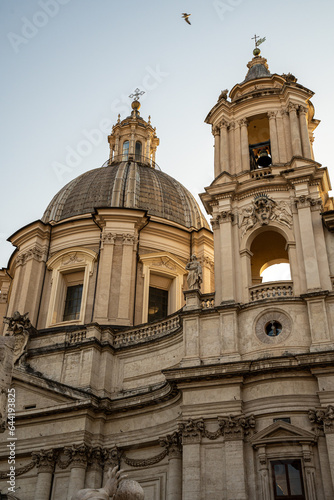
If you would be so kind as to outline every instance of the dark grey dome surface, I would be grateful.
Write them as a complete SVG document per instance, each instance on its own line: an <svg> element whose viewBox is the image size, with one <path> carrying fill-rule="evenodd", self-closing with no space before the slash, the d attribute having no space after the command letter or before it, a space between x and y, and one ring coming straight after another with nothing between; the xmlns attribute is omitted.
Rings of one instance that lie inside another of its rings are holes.
<svg viewBox="0 0 334 500"><path fill-rule="evenodd" d="M157 216L182 225L188 228L193 227L198 229L204 227L209 228L208 224L200 210L199 206L189 191L177 181L162 171L153 168L133 161L129 162L124 161L86 172L67 184L56 194L47 208L42 218L43 222L59 221L72 217L94 212L94 209L103 207L128 208L147 210L148 214Z"/></svg>
<svg viewBox="0 0 334 500"><path fill-rule="evenodd" d="M271 76L270 71L266 68L264 64L260 63L252 66L249 70L245 78L244 82L255 79L264 77Z"/></svg>

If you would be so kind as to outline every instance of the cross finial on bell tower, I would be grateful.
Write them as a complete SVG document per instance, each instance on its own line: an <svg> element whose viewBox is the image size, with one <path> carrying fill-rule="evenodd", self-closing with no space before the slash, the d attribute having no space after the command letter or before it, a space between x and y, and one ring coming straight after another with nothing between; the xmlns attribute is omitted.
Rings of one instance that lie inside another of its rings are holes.
<svg viewBox="0 0 334 500"><path fill-rule="evenodd" d="M257 47L267 39L265 37L261 38L255 34L251 39L254 39L255 43L255 49L253 51L254 56L258 56L260 53L260 49Z"/></svg>

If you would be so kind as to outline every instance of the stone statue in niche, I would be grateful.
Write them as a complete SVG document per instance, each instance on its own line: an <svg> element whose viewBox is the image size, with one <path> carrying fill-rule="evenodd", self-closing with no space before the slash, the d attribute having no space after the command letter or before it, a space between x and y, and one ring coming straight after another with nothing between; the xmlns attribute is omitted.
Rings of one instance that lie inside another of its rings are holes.
<svg viewBox="0 0 334 500"><path fill-rule="evenodd" d="M73 495L71 500L144 500L144 492L140 485L135 481L125 479L127 476L123 474L122 470L117 471L118 467L118 466L112 469L110 468L107 475L107 481L103 488L95 489L84 489L80 490L74 495Z"/></svg>
<svg viewBox="0 0 334 500"><path fill-rule="evenodd" d="M239 217L239 227L242 228L242 238L248 230L256 225L268 225L271 221L275 221L281 224L283 224L290 228L292 227L292 214L290 206L288 202L284 201L277 202L270 198L265 194L260 194L255 197L251 205L243 208Z"/></svg>
<svg viewBox="0 0 334 500"><path fill-rule="evenodd" d="M189 262L187 263L186 268L186 270L190 271L188 273L187 279L188 287L189 290L200 289L202 281L202 268L200 263L195 255L192 255Z"/></svg>
<svg viewBox="0 0 334 500"><path fill-rule="evenodd" d="M10 335L15 338L14 349L14 364L18 362L22 362L26 353L26 349L30 334L33 329L30 321L28 317L28 312L22 315L17 311L15 311L12 317L4 317L4 323L8 324L8 329L6 335Z"/></svg>

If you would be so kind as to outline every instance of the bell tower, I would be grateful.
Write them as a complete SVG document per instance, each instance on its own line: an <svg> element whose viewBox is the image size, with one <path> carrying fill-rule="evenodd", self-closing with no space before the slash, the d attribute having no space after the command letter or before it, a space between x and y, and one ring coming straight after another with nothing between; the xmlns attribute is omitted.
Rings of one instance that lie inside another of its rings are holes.
<svg viewBox="0 0 334 500"><path fill-rule="evenodd" d="M297 301L303 300L308 316L307 324L311 334L311 349L326 349L331 339L329 311L334 306L331 297L334 264L330 247L330 231L333 203L328 194L330 183L327 170L315 161L312 148L313 132L319 123L314 117L314 107L310 100L314 93L299 83L291 73L281 75L270 73L266 59L260 55L259 45L263 40L257 40L252 59L247 65L248 71L244 80L234 86L230 92L222 91L217 102L206 117L206 123L211 124L215 147L214 166L214 180L201 196L207 211L212 217L212 226L214 230L216 306L242 306L271 302L271 306L284 300ZM272 264L290 263L291 279L262 283L262 272Z"/></svg>

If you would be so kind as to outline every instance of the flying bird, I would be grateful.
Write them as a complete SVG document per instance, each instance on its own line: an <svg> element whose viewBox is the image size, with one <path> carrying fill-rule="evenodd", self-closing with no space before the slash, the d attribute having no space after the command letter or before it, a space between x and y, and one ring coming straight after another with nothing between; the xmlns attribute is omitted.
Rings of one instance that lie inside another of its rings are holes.
<svg viewBox="0 0 334 500"><path fill-rule="evenodd" d="M182 16L185 21L190 25L191 25L190 21L189 20L189 16L192 14L182 13Z"/></svg>

